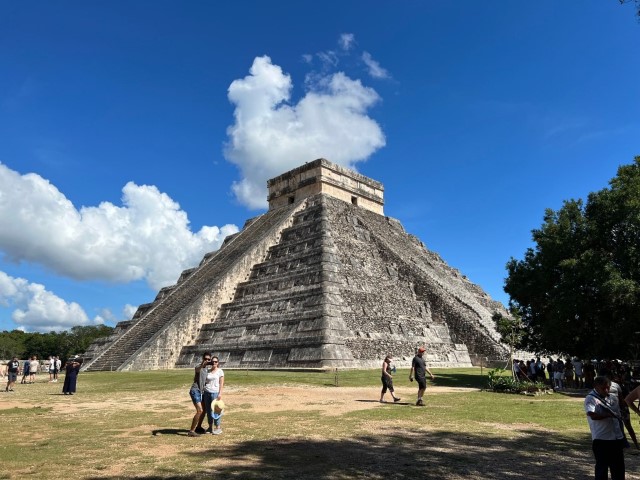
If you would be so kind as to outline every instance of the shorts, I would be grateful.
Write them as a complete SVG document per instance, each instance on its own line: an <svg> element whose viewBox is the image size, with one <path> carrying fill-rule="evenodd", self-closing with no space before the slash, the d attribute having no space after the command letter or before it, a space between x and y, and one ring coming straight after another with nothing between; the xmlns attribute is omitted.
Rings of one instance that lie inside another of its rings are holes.
<svg viewBox="0 0 640 480"><path fill-rule="evenodd" d="M17 372L8 372L8 380L9 382L13 382L17 381L17 376L18 376Z"/></svg>
<svg viewBox="0 0 640 480"><path fill-rule="evenodd" d="M426 378L416 378L416 379L419 389L426 389L427 385Z"/></svg>
<svg viewBox="0 0 640 480"><path fill-rule="evenodd" d="M392 378L390 378L386 376L381 376L381 381L383 386L382 391L383 394L387 392L387 390L388 390L393 393L394 391L393 382Z"/></svg>
<svg viewBox="0 0 640 480"><path fill-rule="evenodd" d="M189 394L191 398L194 405L198 403L202 403L202 392L198 389L194 388L190 388Z"/></svg>

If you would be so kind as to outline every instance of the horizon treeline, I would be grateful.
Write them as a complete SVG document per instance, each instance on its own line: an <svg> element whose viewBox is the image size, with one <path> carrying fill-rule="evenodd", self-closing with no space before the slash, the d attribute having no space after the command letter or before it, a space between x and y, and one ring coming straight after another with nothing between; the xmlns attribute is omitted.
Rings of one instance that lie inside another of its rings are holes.
<svg viewBox="0 0 640 480"><path fill-rule="evenodd" d="M35 354L39 360L46 359L50 356L57 356L64 361L71 356L77 354L82 355L96 338L109 336L115 328L104 325L96 326L76 326L67 331L42 333L38 332L25 332L20 330L4 331L0 333L0 359L7 360L15 356L22 360L29 358Z"/></svg>

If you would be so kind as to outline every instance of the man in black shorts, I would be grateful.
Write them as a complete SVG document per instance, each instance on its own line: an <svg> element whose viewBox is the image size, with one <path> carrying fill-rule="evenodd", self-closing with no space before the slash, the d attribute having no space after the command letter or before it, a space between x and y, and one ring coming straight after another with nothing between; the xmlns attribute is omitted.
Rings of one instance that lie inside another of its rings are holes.
<svg viewBox="0 0 640 480"><path fill-rule="evenodd" d="M409 381L413 381L414 375L415 373L415 378L418 384L418 396L416 404L418 406L425 406L423 400L423 396L426 390L426 373L429 373L431 380L434 381L434 376L426 364L423 358L423 355L426 350L424 347L420 347L416 355L413 359L409 377Z"/></svg>

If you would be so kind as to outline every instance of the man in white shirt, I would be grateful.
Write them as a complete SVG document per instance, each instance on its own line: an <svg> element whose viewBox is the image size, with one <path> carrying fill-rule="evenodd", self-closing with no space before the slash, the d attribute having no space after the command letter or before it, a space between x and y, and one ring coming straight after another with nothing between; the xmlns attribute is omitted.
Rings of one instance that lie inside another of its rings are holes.
<svg viewBox="0 0 640 480"><path fill-rule="evenodd" d="M615 411L616 406L613 397L610 393L611 382L607 377L599 376L594 379L594 388L586 397L584 401L584 407L592 437L592 447L596 461L595 470L595 480L607 480L610 469L612 480L625 480L625 467L623 450L624 446L624 438L619 413Z"/></svg>

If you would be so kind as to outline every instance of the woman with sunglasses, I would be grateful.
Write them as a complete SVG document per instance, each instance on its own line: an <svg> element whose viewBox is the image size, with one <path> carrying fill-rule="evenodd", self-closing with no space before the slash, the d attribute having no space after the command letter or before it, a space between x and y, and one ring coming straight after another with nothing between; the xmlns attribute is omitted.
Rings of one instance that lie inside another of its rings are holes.
<svg viewBox="0 0 640 480"><path fill-rule="evenodd" d="M208 365L210 365L212 357L210 352L204 352L201 364L195 367L194 380L189 392L191 398L195 408L196 412L193 418L190 431L188 432L188 436L192 437L196 437L205 432L202 426L203 421L205 416L205 412L203 408L203 392L205 387L208 370Z"/></svg>
<svg viewBox="0 0 640 480"><path fill-rule="evenodd" d="M214 401L222 399L222 392L224 385L224 372L219 366L219 360L217 356L213 356L211 360L211 367L206 376L206 382L204 386L204 391L203 400L208 420L209 425L206 432L218 435L222 433L221 424L221 419L219 415L214 416L213 405Z"/></svg>

